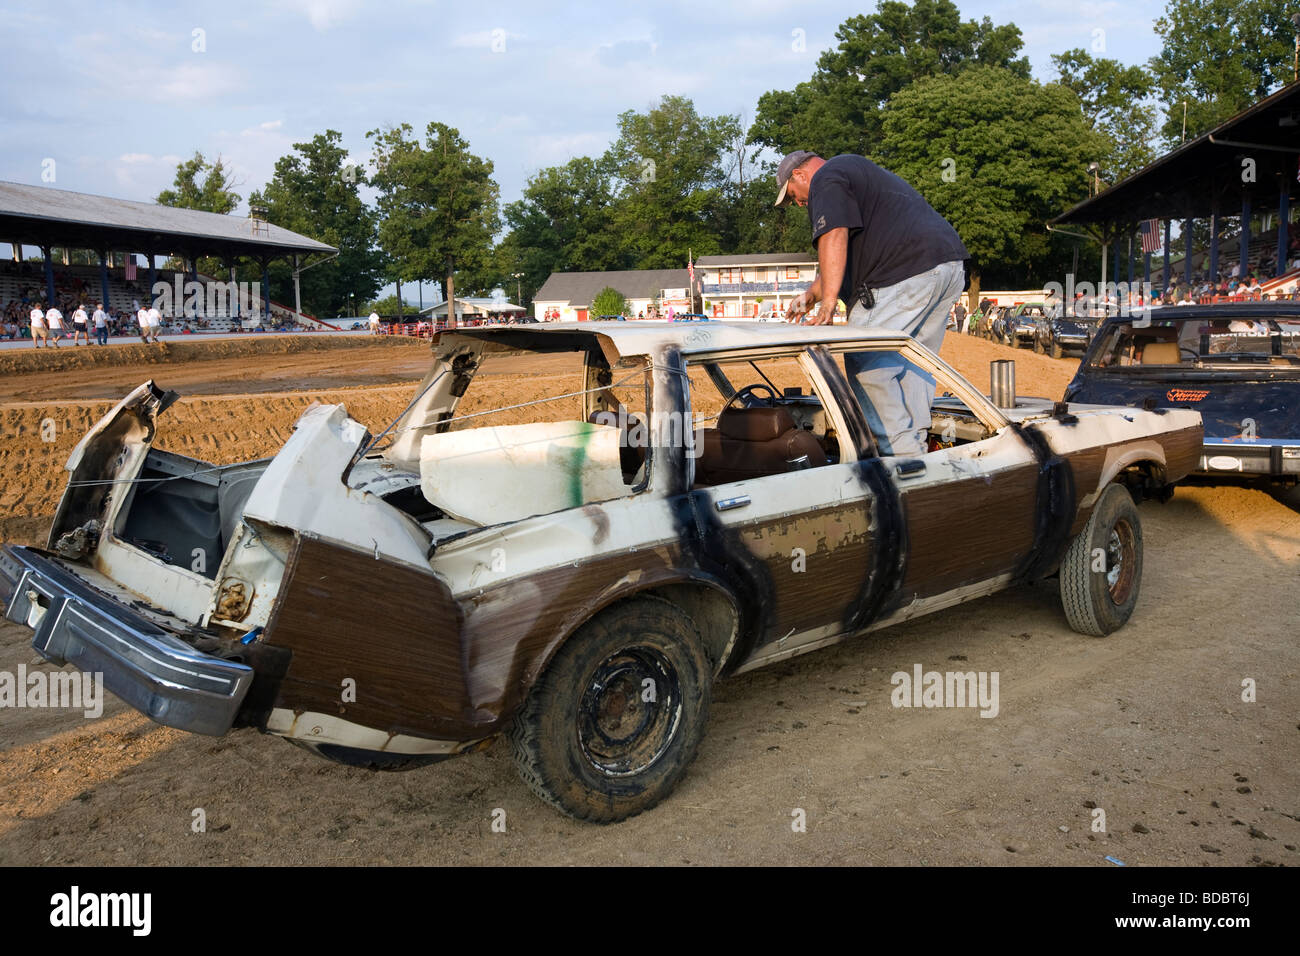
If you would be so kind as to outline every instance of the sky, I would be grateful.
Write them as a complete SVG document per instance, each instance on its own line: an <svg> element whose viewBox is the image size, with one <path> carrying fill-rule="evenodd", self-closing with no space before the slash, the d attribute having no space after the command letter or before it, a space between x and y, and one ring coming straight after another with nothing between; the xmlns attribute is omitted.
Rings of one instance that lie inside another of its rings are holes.
<svg viewBox="0 0 1300 956"><path fill-rule="evenodd" d="M233 167L242 197L268 182L277 159L324 129L338 129L355 162L366 163L370 130L408 122L418 132L434 119L458 128L474 152L493 161L503 204L518 198L528 177L543 167L602 152L615 135L618 113L650 108L665 94L688 96L703 114L738 114L747 126L762 92L791 88L811 75L820 52L835 45L834 30L850 16L875 10L869 2L730 0L681 2L451 3L440 0L266 0L262 2L5 2L0 11L0 37L12 57L0 76L0 180L148 201L171 185L177 163L198 150ZM957 0L964 18L1017 23L1036 77L1051 77L1051 55L1077 46L1128 64L1144 62L1161 48L1153 27L1165 0L1038 0Z"/></svg>

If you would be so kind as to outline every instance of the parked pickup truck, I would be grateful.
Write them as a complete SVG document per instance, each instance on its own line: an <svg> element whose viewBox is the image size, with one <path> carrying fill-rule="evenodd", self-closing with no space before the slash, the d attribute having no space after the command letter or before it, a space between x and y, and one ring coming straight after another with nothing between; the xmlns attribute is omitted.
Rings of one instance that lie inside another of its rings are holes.
<svg viewBox="0 0 1300 956"><path fill-rule="evenodd" d="M1293 487L1300 478L1300 302L1262 302L1152 308L1134 317L1111 317L1101 327L1064 396L1067 401L1149 408L1189 409L1200 412L1204 425L1204 443L1195 471L1201 475L1267 477Z"/></svg>
<svg viewBox="0 0 1300 956"><path fill-rule="evenodd" d="M1024 401L1003 409L910 337L849 327L707 322L469 328L436 334L429 371L404 414L376 436L338 405L311 406L273 459L215 466L152 447L175 395L148 381L128 395L78 443L67 464L70 478L44 548L0 548L0 604L8 618L32 628L34 649L48 660L102 673L108 690L160 723L212 736L249 726L350 764L396 769L464 754L507 736L523 780L544 800L576 818L619 821L663 800L686 770L704 733L714 681L1024 583L1057 576L1065 621L1082 634L1105 636L1125 624L1139 602L1144 543L1135 498L1160 495L1195 467L1203 439L1199 413ZM926 455L883 457L843 368L845 354L863 350L910 362L936 381Z"/></svg>

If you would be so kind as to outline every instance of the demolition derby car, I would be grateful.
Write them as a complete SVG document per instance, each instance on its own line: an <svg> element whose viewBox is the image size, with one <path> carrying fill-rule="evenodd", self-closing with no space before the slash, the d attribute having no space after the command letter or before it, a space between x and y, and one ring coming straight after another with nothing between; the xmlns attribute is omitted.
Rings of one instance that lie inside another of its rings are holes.
<svg viewBox="0 0 1300 956"><path fill-rule="evenodd" d="M1064 395L1066 400L1129 406L1192 409L1202 414L1205 435L1195 474L1217 478L1258 479L1293 487L1300 481L1300 302L1260 302L1150 308L1133 316L1114 316L1103 324Z"/></svg>
<svg viewBox="0 0 1300 956"><path fill-rule="evenodd" d="M543 800L580 819L615 822L657 804L684 774L704 733L714 681L1020 584L1057 575L1065 618L1076 631L1101 637L1126 623L1139 598L1143 539L1135 498L1160 495L1197 465L1203 434L1197 412L1096 407L1003 397L1002 408L908 336L843 327L710 323L702 325L579 324L449 330L434 337L431 369L400 419L375 436L337 404L307 408L282 450L271 459L218 466L150 447L161 417L177 396L149 382L138 387L82 439L68 460L69 481L44 550L6 545L0 552L0 594L7 617L34 629L33 647L48 660L102 673L108 689L158 722L208 735L253 726L349 764L396 769L467 753L507 736L523 779ZM844 368L844 355L863 350L910 362L934 383L929 453L913 458L882 456Z"/></svg>

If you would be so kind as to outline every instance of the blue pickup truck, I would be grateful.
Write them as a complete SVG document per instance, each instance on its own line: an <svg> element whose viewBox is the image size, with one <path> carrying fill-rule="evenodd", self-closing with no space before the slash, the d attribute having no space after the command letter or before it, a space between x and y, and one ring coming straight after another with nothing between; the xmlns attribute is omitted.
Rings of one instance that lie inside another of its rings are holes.
<svg viewBox="0 0 1300 956"><path fill-rule="evenodd" d="M1109 317L1099 329L1064 395L1065 402L1156 408L1186 408L1201 412L1204 428L1204 444L1196 474L1212 476L1266 477L1293 487L1300 479L1300 302L1264 302L1199 306L1154 307L1126 316Z"/></svg>

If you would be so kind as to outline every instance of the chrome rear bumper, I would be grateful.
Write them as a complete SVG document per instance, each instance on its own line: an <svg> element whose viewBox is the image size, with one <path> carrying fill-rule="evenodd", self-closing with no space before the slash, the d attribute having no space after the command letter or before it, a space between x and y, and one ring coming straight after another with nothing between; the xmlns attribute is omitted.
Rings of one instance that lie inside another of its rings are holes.
<svg viewBox="0 0 1300 956"><path fill-rule="evenodd" d="M255 675L250 666L198 652L178 637L100 591L49 557L29 548L7 545L0 547L0 603L7 619L34 629L33 647L41 656L58 665L70 663L84 672L101 673L105 688L158 723L192 732L220 736L229 730Z"/></svg>

